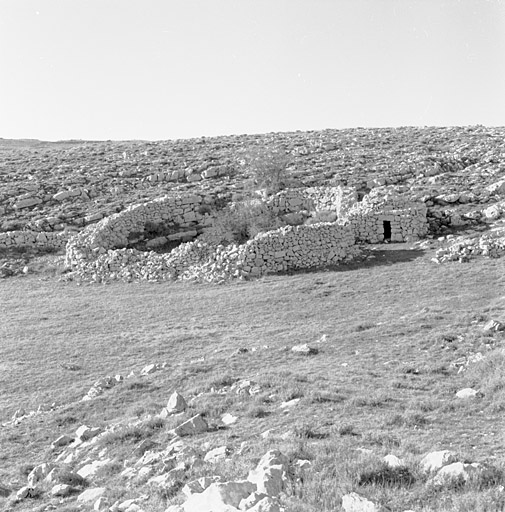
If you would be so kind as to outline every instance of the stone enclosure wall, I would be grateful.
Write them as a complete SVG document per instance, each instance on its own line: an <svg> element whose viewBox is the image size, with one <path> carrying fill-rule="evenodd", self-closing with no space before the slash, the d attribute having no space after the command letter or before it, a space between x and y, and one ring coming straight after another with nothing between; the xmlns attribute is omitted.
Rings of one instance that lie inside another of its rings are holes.
<svg viewBox="0 0 505 512"><path fill-rule="evenodd" d="M0 249L5 249L25 247L29 247L39 249L51 249L58 250L64 248L68 240L74 233L65 231L61 232L42 232L17 230L0 233Z"/></svg>
<svg viewBox="0 0 505 512"><path fill-rule="evenodd" d="M335 223L321 223L313 225L289 226L258 235L244 244L227 246L214 246L198 241L183 244L169 253L144 252L133 249L103 249L86 253L79 249L73 240L68 242L66 262L76 275L83 279L98 282L113 280L145 280L154 281L177 280L193 280L214 282L233 277L242 277L259 276L266 273L333 265L343 261L349 261L360 252L354 244L354 235L348 226Z"/></svg>
<svg viewBox="0 0 505 512"><path fill-rule="evenodd" d="M421 236L426 226L426 208L422 205L413 204L398 197L384 197L378 191L361 203L354 203L357 196L355 190L338 187L315 187L308 189L293 189L283 191L268 199L267 204L277 212L286 212L331 210L337 212L341 218L337 222L283 227L257 236L241 245L217 246L197 240L183 244L165 255L150 251L139 251L129 246L137 235L141 235L148 223L172 227L175 233L149 240L148 249L172 241L186 241L203 232L212 223L212 219L202 206L206 204L204 197L197 195L163 198L130 207L87 228L67 242L66 265L79 277L101 282L113 279L130 280L144 279L155 280L191 279L213 281L234 277L258 276L267 273L297 269L322 267L353 259L359 252L354 240L376 242L384 239L383 221L391 222L391 241L403 241L408 237Z"/></svg>

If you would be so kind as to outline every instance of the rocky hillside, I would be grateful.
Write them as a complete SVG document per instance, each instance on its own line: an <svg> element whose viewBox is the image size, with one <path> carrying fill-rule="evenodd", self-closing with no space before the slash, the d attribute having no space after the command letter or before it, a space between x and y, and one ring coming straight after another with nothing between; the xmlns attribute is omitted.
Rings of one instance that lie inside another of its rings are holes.
<svg viewBox="0 0 505 512"><path fill-rule="evenodd" d="M293 184L303 186L332 183L352 185L363 191L380 184L403 184L425 200L429 207L434 231L451 224L451 213L465 214L474 211L473 206L494 202L493 191L488 188L505 176L505 128L490 128L477 126L458 128L397 128L332 130L233 136L154 142L135 141L117 142L70 141L51 143L28 140L15 141L0 139L0 232L26 228L41 231L77 229L140 201L157 197L174 190L220 191L225 199L245 188L248 172L244 157L252 152L277 150L285 154Z"/></svg>

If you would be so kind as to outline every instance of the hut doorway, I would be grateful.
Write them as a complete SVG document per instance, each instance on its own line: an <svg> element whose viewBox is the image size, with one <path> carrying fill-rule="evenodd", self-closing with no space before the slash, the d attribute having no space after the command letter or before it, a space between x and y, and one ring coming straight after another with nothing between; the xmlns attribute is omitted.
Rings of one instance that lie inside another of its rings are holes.
<svg viewBox="0 0 505 512"><path fill-rule="evenodd" d="M391 240L391 221L383 221L384 237L385 240Z"/></svg>

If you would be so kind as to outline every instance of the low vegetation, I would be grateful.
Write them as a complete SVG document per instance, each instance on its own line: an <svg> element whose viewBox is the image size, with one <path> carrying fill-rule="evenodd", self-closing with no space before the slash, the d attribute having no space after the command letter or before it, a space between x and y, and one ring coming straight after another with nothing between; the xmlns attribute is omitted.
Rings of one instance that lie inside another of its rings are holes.
<svg viewBox="0 0 505 512"><path fill-rule="evenodd" d="M300 458L312 462L311 471L291 475L285 502L289 512L335 511L340 507L342 494L353 491L393 510L440 511L498 510L505 505L504 492L505 451L503 447L504 374L503 333L482 330L488 319L504 320L505 302L502 297L505 261L481 259L468 265L456 263L438 267L430 262L430 254L406 250L405 245L375 246L372 260L326 271L267 277L255 281L214 286L174 284L150 284L74 285L31 273L3 281L0 289L2 394L0 398L1 432L0 481L21 485L29 468L46 460L50 443L61 434L71 434L81 425L102 426L123 423L100 441L114 462L99 471L97 483L108 487L118 500L146 494L142 483L128 484L121 478L122 464L145 439L167 445L169 430L198 412L206 418L211 430L188 441L196 448L228 445L231 460L192 468L187 478L218 474L230 479L245 476L267 449L279 448L294 461ZM441 490L428 485L428 478L417 467L424 452L445 448L458 452L463 460L485 464L486 471L467 485ZM133 370L138 374L87 403L79 400L100 376L119 374L126 376ZM179 418L153 419L176 389L187 399L190 409ZM180 493L151 492L143 508L152 512L181 501ZM30 410L56 401L57 410L20 421L19 425L5 424L19 407ZM246 378L258 385L258 392L251 396L232 391L233 384ZM402 470L387 469L381 458L391 453L407 461ZM317 355L296 355L289 348L302 342L318 348ZM466 386L482 391L476 399L458 400L455 393ZM167 367L145 377L138 375L143 365L167 362ZM221 417L227 412L239 418L235 424L223 428ZM35 510L33 500L17 504L15 511ZM461 363L480 351L484 358L467 365ZM280 408L283 403L299 398L291 408ZM141 423L131 427L132 417Z"/></svg>

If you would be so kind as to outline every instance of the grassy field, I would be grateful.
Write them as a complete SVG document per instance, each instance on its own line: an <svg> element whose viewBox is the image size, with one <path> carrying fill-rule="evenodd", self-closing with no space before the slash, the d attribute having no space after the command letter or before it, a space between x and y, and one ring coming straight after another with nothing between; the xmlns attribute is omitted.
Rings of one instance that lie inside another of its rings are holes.
<svg viewBox="0 0 505 512"><path fill-rule="evenodd" d="M436 265L429 260L432 255L399 244L375 247L370 253L376 258L336 269L285 276L269 276L253 281L221 285L145 284L77 285L40 273L0 280L0 423L0 481L22 486L27 467L47 460L49 444L61 434L74 432L79 425L101 426L159 412L175 388L191 402L192 411L203 412L212 426L226 411L240 417L236 424L194 438L195 447L207 440L213 447L227 444L236 451L243 441L249 447L223 472L236 478L270 447L278 447L289 455L312 459L314 470L288 497L289 511L338 511L342 494L353 490L393 510L504 510L505 498L498 490L505 464L503 417L505 409L505 369L502 333L484 333L483 326L488 319L505 320L505 260L482 260L466 264ZM451 448L468 460L485 463L492 469L493 486L481 481L461 489L445 490L443 494L428 488L415 467L424 451ZM391 452L406 459L415 478L409 485L368 483L361 478L365 469L377 466L377 461L364 461L357 448L370 448L378 458ZM144 378L131 378L89 402L79 402L95 380L106 375L137 373L148 363L165 363L167 367ZM220 391L239 379L253 379L262 390L255 398ZM18 408L29 410L56 402L58 409L14 424L7 423ZM460 373L451 363L478 351L493 354ZM120 497L139 495L141 489L127 489L115 473L102 476ZM481 399L459 400L454 394L463 387L473 387L485 394ZM290 347L306 342L320 350L316 355L302 356L292 353ZM300 397L300 402L286 413L280 407L281 402ZM159 496L146 504L146 510L163 510ZM151 433L154 439L163 439L163 428ZM118 460L128 450L116 448ZM265 439L260 434L272 428L272 435ZM34 510L26 507L20 503L14 510Z"/></svg>

